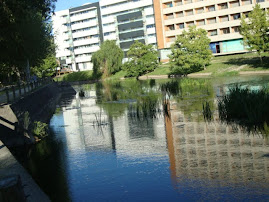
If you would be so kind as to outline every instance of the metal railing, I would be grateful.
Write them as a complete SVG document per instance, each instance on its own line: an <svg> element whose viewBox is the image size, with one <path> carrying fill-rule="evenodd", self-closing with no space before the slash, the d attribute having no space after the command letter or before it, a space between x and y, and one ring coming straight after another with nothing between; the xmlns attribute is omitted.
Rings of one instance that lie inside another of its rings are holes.
<svg viewBox="0 0 269 202"><path fill-rule="evenodd" d="M6 87L1 90L0 91L0 104L5 103L11 103L23 97L37 89L48 84L52 82L52 79L50 78L42 78L44 79L39 79L35 81L31 82L23 83L19 82L17 83L19 84Z"/></svg>

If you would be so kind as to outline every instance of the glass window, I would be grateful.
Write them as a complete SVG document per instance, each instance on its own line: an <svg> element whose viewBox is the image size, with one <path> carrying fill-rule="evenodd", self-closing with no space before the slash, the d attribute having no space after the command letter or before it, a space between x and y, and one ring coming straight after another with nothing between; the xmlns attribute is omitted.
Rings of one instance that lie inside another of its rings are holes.
<svg viewBox="0 0 269 202"><path fill-rule="evenodd" d="M202 7L200 8L196 8L196 14L199 14L204 12L204 8Z"/></svg>
<svg viewBox="0 0 269 202"><path fill-rule="evenodd" d="M224 34L229 34L230 32L229 28L223 28L222 30L221 28L221 33Z"/></svg>
<svg viewBox="0 0 269 202"><path fill-rule="evenodd" d="M236 7L238 7L240 5L239 2L240 1L232 1L234 2L230 2L230 6L231 8Z"/></svg>
<svg viewBox="0 0 269 202"><path fill-rule="evenodd" d="M220 22L224 22L229 21L229 20L228 16L221 16L219 17L220 21Z"/></svg>
<svg viewBox="0 0 269 202"><path fill-rule="evenodd" d="M219 10L226 9L228 8L228 4L226 3L221 4L217 5L219 6Z"/></svg>
<svg viewBox="0 0 269 202"><path fill-rule="evenodd" d="M215 11L215 5L211 5L213 6L208 6L207 9L208 13L209 12Z"/></svg>
<svg viewBox="0 0 269 202"><path fill-rule="evenodd" d="M183 12L177 12L176 15L176 17L183 17L183 15L184 17Z"/></svg>
<svg viewBox="0 0 269 202"><path fill-rule="evenodd" d="M205 25L205 20L198 20L197 22L197 26L200 26Z"/></svg>
<svg viewBox="0 0 269 202"><path fill-rule="evenodd" d="M233 14L232 16L233 20L241 19L240 18L240 13L236 14Z"/></svg>
<svg viewBox="0 0 269 202"><path fill-rule="evenodd" d="M184 29L185 28L184 23L180 23L182 24L179 24L179 29Z"/></svg>
<svg viewBox="0 0 269 202"><path fill-rule="evenodd" d="M217 35L217 30L216 29L214 30L209 30L208 33L209 36L213 36Z"/></svg>
<svg viewBox="0 0 269 202"><path fill-rule="evenodd" d="M186 15L186 16L193 15L193 10L187 10L185 11Z"/></svg>
<svg viewBox="0 0 269 202"><path fill-rule="evenodd" d="M216 23L216 18L211 18L207 19L208 24L211 24Z"/></svg>

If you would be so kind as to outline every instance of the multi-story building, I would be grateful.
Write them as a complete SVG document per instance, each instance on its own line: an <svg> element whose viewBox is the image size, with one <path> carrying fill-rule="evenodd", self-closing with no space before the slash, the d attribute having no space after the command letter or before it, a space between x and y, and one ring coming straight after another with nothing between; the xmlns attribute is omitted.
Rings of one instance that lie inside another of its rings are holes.
<svg viewBox="0 0 269 202"><path fill-rule="evenodd" d="M57 46L56 57L60 59L61 64L71 67L73 71L76 71L88 69L92 69L91 55L99 49L100 45L103 41L102 23L101 18L99 3L90 3L92 4L87 4L77 7L61 11L55 12L55 14L52 18L53 22L53 28L55 37L55 41Z"/></svg>
<svg viewBox="0 0 269 202"><path fill-rule="evenodd" d="M61 64L72 67L73 71L92 69L91 57L92 53L96 52L100 48L100 44L105 40L116 40L117 44L126 52L134 41L137 40L143 43L148 44L156 45L156 37L154 13L152 0L111 0L113 1L100 0L100 7L98 2L84 5L66 10L56 12L52 19L55 36L55 40L57 45L56 57L60 59Z"/></svg>
<svg viewBox="0 0 269 202"><path fill-rule="evenodd" d="M118 44L125 53L136 39L137 40L145 44L149 44L156 45L156 35L154 13L153 4L152 0L113 0L109 1L105 0L100 0L104 34L104 40L116 40Z"/></svg>
<svg viewBox="0 0 269 202"><path fill-rule="evenodd" d="M198 28L202 28L206 30L211 41L210 47L213 53L217 55L237 53L246 51L246 47L243 46L242 41L242 37L239 32L240 24L240 19L243 14L247 16L248 13L253 10L255 3L260 3L262 8L269 8L269 0L221 0L217 1L213 0L154 0L154 4L156 27L158 48L160 51L162 60L166 60L168 59L167 55L171 45L175 40L177 35L180 35L184 29L186 29L190 26L196 25Z"/></svg>

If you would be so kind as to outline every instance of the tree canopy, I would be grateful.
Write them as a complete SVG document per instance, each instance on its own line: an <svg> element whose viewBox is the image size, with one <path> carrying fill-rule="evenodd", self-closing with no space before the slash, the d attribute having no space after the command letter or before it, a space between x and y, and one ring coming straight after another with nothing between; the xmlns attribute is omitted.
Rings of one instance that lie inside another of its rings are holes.
<svg viewBox="0 0 269 202"><path fill-rule="evenodd" d="M146 45L140 42L136 41L131 45L131 46L127 54L129 61L124 64L124 68L127 72L126 76L129 77L135 77L137 78L142 75L146 73L148 73L152 71L157 67L158 63L158 54L154 47L151 45Z"/></svg>
<svg viewBox="0 0 269 202"><path fill-rule="evenodd" d="M171 50L172 52L169 57L170 59L170 67L172 74L186 75L190 73L199 71L209 64L211 60L212 54L211 50L209 48L210 40L207 36L206 30L202 29L198 29L197 30L195 26L189 27L189 31L184 30L181 35L177 36L175 43L171 45Z"/></svg>
<svg viewBox="0 0 269 202"><path fill-rule="evenodd" d="M269 16L266 12L266 11L261 8L259 4L256 4L253 9L248 15L248 19L244 14L241 20L241 26L240 33L243 37L243 41L245 46L247 46L249 50L256 50L262 62L261 53L269 50Z"/></svg>
<svg viewBox="0 0 269 202"><path fill-rule="evenodd" d="M115 41L111 40L106 40L106 41L102 43L99 50L92 55L93 68L94 74L98 74L102 73L104 77L106 77L117 72L121 69L122 61L124 55L122 50L117 46Z"/></svg>
<svg viewBox="0 0 269 202"><path fill-rule="evenodd" d="M50 17L54 10L56 0L2 0L0 6L0 48L1 52L0 57L0 66L7 70L3 72L17 71L20 75L24 73L25 68L28 60L30 62L31 66L36 65L50 54L54 53L53 38L51 32L51 26L49 21Z"/></svg>

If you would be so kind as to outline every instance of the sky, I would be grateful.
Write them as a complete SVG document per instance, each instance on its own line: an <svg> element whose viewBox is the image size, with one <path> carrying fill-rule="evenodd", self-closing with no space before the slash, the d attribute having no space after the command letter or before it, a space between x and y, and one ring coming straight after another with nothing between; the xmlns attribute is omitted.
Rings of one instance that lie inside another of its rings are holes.
<svg viewBox="0 0 269 202"><path fill-rule="evenodd" d="M86 3L98 2L97 1L99 0L57 0L56 5L55 11L58 11L68 9L72 7L75 7L80 6Z"/></svg>

